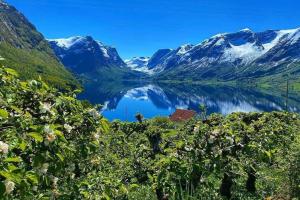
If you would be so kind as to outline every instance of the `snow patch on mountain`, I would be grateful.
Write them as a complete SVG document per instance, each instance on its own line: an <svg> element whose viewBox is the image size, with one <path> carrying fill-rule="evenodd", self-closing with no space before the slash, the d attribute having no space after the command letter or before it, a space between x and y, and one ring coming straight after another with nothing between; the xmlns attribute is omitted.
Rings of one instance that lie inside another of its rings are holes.
<svg viewBox="0 0 300 200"><path fill-rule="evenodd" d="M186 45L182 45L179 49L177 53L177 55L182 55L186 54L189 50L192 50L190 49L194 46L190 44L184 44Z"/></svg>
<svg viewBox="0 0 300 200"><path fill-rule="evenodd" d="M154 73L154 71L148 68L148 63L150 58L148 57L133 57L135 58L125 60L125 62L129 68L131 68L133 70L145 73L150 74L150 75Z"/></svg>
<svg viewBox="0 0 300 200"><path fill-rule="evenodd" d="M55 42L57 45L58 46L65 49L68 49L77 43L82 42L84 42L85 38L81 36L76 36L74 37L67 38L55 39L48 39L49 42Z"/></svg>
<svg viewBox="0 0 300 200"><path fill-rule="evenodd" d="M254 60L260 56L261 56L264 49L261 48L254 43L247 43L242 45L237 46L230 44L230 46L231 48L226 49L223 56L224 60L231 62L233 62L237 59L240 59L244 61L242 62L246 64Z"/></svg>

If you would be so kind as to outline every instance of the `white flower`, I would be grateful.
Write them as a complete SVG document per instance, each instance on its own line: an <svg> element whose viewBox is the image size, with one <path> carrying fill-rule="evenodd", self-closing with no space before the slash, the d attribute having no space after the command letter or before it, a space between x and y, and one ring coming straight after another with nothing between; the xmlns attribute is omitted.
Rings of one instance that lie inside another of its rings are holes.
<svg viewBox="0 0 300 200"><path fill-rule="evenodd" d="M73 128L73 127L67 124L64 124L64 127L68 133L72 133L71 132Z"/></svg>
<svg viewBox="0 0 300 200"><path fill-rule="evenodd" d="M212 134L215 135L219 135L220 131L219 129L214 129L216 130L213 130Z"/></svg>
<svg viewBox="0 0 300 200"><path fill-rule="evenodd" d="M97 133L93 135L93 139L96 140L98 140L100 137L101 136Z"/></svg>
<svg viewBox="0 0 300 200"><path fill-rule="evenodd" d="M231 145L235 142L234 141L232 137L226 136L225 138L228 140Z"/></svg>
<svg viewBox="0 0 300 200"><path fill-rule="evenodd" d="M56 139L56 135L52 133L51 134L47 134L46 139L51 143Z"/></svg>
<svg viewBox="0 0 300 200"><path fill-rule="evenodd" d="M7 154L8 153L9 145L1 141L0 142L0 153Z"/></svg>
<svg viewBox="0 0 300 200"><path fill-rule="evenodd" d="M200 125L196 125L194 128L194 132L199 132L200 127L198 126Z"/></svg>
<svg viewBox="0 0 300 200"><path fill-rule="evenodd" d="M48 172L49 164L48 163L44 163L42 166L41 171L44 175L45 174Z"/></svg>
<svg viewBox="0 0 300 200"><path fill-rule="evenodd" d="M44 102L46 103L42 103L40 106L40 112L43 113L51 112L51 107L52 107L50 103Z"/></svg>
<svg viewBox="0 0 300 200"><path fill-rule="evenodd" d="M9 194L13 191L15 187L15 183L11 181L7 180L3 183L5 184L6 193Z"/></svg>
<svg viewBox="0 0 300 200"><path fill-rule="evenodd" d="M38 187L37 186L33 186L32 189L32 190L36 192L38 189Z"/></svg>
<svg viewBox="0 0 300 200"><path fill-rule="evenodd" d="M97 119L100 115L98 111L94 109L90 109L92 110L89 110L89 114L95 119Z"/></svg>
<svg viewBox="0 0 300 200"><path fill-rule="evenodd" d="M51 185L55 188L57 188L57 184L59 180L57 177L53 176L52 179L53 185Z"/></svg>
<svg viewBox="0 0 300 200"><path fill-rule="evenodd" d="M49 125L47 125L44 127L44 131L46 134L50 134L54 133L52 129L51 129Z"/></svg>
<svg viewBox="0 0 300 200"><path fill-rule="evenodd" d="M211 135L209 139L208 138L208 143L211 144L213 144L215 139L215 137Z"/></svg>
<svg viewBox="0 0 300 200"><path fill-rule="evenodd" d="M75 174L73 172L70 177L72 178L70 179L74 179L75 178Z"/></svg>
<svg viewBox="0 0 300 200"><path fill-rule="evenodd" d="M55 135L53 130L51 129L49 125L48 125L44 127L44 131L47 135L46 136L47 141L51 143L52 142L56 139L56 135Z"/></svg>

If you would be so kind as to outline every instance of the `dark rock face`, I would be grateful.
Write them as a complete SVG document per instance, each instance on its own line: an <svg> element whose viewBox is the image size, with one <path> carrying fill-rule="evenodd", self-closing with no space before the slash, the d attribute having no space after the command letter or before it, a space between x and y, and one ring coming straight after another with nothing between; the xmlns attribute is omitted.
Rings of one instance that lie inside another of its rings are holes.
<svg viewBox="0 0 300 200"><path fill-rule="evenodd" d="M109 68L110 67L125 67L126 65L119 55L116 49L112 47L106 46L100 42L93 39L92 37L88 36L84 37L78 36L77 37L73 37L65 39L59 39L49 40L49 43L56 54L64 65L69 68L74 72L78 74L87 73L91 73L95 72L99 69L105 67Z"/></svg>
<svg viewBox="0 0 300 200"><path fill-rule="evenodd" d="M152 69L158 65L163 62L163 58L169 53L173 50L170 49L161 49L157 51L150 59L148 63L149 70L150 69Z"/></svg>

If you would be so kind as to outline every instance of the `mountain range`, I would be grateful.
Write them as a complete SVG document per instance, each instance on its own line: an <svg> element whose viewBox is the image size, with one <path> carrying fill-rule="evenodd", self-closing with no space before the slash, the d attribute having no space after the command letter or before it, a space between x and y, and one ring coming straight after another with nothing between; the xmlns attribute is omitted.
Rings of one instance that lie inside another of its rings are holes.
<svg viewBox="0 0 300 200"><path fill-rule="evenodd" d="M175 49L162 49L157 51L147 62L147 66L143 63L140 65L131 66L132 69L138 70L142 69L147 73L151 72L152 75L158 75L162 78L189 79L195 80L212 79L230 80L238 78L242 78L259 77L280 74L290 71L291 73L298 74L300 70L300 66L298 64L300 60L300 28L288 30L269 30L262 32L254 32L247 28L234 33L225 33L216 35L196 45L189 44L183 45ZM133 61L127 61L128 64Z"/></svg>
<svg viewBox="0 0 300 200"><path fill-rule="evenodd" d="M282 82L282 76L290 76L291 80L299 80L300 70L300 28L285 30L269 30L261 32L255 32L247 28L234 33L228 33L218 34L195 45L191 44L186 44L174 49L167 48L158 50L150 57L137 57L123 61L116 48L106 45L90 36L78 36L66 38L46 40L26 18L26 17L13 7L0 0L0 63L13 68L21 74L21 78L37 78L41 76L44 80L60 87L75 87L78 83L74 77L79 76L88 77L93 79L118 80L141 79L192 81L215 80L225 81L257 79L275 82Z"/></svg>

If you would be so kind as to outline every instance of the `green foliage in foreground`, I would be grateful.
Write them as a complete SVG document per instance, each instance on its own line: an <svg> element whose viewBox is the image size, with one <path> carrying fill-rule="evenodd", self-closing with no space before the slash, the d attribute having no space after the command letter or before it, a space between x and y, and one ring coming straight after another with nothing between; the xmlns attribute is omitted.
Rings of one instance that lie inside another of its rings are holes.
<svg viewBox="0 0 300 200"><path fill-rule="evenodd" d="M13 70L0 67L0 199L142 199L231 199L296 198L300 196L300 160L300 135L299 131L300 119L297 114L281 112L263 113L235 113L227 116L211 115L203 120L195 119L184 124L174 124L166 118L157 118L145 121L141 115L137 115L140 121L136 123L115 122L109 123L104 119L89 105L75 99L74 94L62 94L38 81L21 82L17 79Z"/></svg>

